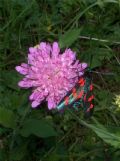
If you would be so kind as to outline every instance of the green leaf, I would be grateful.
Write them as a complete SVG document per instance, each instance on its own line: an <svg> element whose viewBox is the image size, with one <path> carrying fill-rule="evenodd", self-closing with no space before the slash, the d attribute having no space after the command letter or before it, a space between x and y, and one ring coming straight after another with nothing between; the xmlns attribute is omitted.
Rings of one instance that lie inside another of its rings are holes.
<svg viewBox="0 0 120 161"><path fill-rule="evenodd" d="M0 161L4 161L8 158L7 157L5 149L1 148L0 149Z"/></svg>
<svg viewBox="0 0 120 161"><path fill-rule="evenodd" d="M23 145L15 147L17 148L12 149L12 153L10 155L10 159L13 160L18 160L16 161L21 160L22 160L27 153L27 144L26 143Z"/></svg>
<svg viewBox="0 0 120 161"><path fill-rule="evenodd" d="M107 48L95 48L92 52L92 57L93 55L92 61L90 66L92 67L90 68L94 68L102 65L102 61L105 60L110 60L113 56L112 52Z"/></svg>
<svg viewBox="0 0 120 161"><path fill-rule="evenodd" d="M0 108L0 124L6 127L10 128L14 128L16 124L16 117L14 113L10 110L4 108Z"/></svg>
<svg viewBox="0 0 120 161"><path fill-rule="evenodd" d="M44 138L52 136L56 136L57 134L55 130L54 129L51 124L50 124L45 120L30 119L25 121L22 129L21 130L21 135L24 135L22 136L27 137L32 134L36 135L36 136Z"/></svg>
<svg viewBox="0 0 120 161"><path fill-rule="evenodd" d="M69 111L79 122L81 124L89 128L94 131L97 135L107 143L110 144L116 148L120 148L120 127L117 127L115 131L115 129L111 130L113 128L108 128L107 126L107 128L98 122L97 120L93 119L96 124L89 124L86 122L82 120L78 117L72 112L69 110Z"/></svg>
<svg viewBox="0 0 120 161"><path fill-rule="evenodd" d="M100 124L96 125L92 125L88 124L86 125L91 129L102 139L107 143L108 143L117 148L119 148L120 146L120 128L117 128L117 133L114 131L111 132L106 128L102 125Z"/></svg>
<svg viewBox="0 0 120 161"><path fill-rule="evenodd" d="M15 71L5 71L1 72L1 77L4 85L14 90L19 91L18 82L21 78L21 75L19 74L14 70Z"/></svg>
<svg viewBox="0 0 120 161"><path fill-rule="evenodd" d="M71 44L75 42L75 40L77 40L80 35L80 33L81 29L72 29L74 30L70 30L65 33L65 34L60 36L59 38L59 42L60 48L69 47L71 45L73 45Z"/></svg>
<svg viewBox="0 0 120 161"><path fill-rule="evenodd" d="M96 55L92 60L91 64L90 65L91 68L99 67L103 64L102 63L99 59L97 59Z"/></svg>

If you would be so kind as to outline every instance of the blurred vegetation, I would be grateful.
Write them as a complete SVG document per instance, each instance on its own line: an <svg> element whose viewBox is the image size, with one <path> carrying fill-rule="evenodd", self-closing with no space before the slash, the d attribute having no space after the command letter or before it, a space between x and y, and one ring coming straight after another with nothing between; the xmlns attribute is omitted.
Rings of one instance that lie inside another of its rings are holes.
<svg viewBox="0 0 120 161"><path fill-rule="evenodd" d="M120 95L120 0L0 0L0 161L83 161L120 161L120 112L119 105L115 104L115 99L116 95ZM41 41L47 41L51 42L55 41L59 41L61 48L71 47L77 54L78 58L82 61L87 62L89 66L97 73L93 73L93 82L95 87L94 91L95 97L95 108L93 118L86 120L82 119L81 111L75 112L71 111L67 111L63 114L56 113L52 111L48 111L46 104L42 104L40 108L33 110L28 100L28 98L30 91L21 89L17 86L17 82L22 78L15 70L15 66L26 60L29 47L37 44Z"/></svg>

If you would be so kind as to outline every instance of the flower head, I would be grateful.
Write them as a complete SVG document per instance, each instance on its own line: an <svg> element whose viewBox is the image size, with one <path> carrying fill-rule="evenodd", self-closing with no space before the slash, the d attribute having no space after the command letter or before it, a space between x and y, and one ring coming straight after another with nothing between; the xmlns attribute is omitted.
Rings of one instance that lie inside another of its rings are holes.
<svg viewBox="0 0 120 161"><path fill-rule="evenodd" d="M32 102L32 107L34 108L38 106L45 99L48 103L48 108L51 109L56 107L56 106L67 93L77 82L79 77L83 75L84 74L84 70L87 66L87 64L85 63L80 63L79 60L76 60L76 54L70 49L66 49L61 55L60 49L57 42L54 42L51 46L49 43L41 42L40 44L34 47L30 47L29 50L28 56L28 60L27 64L23 62L20 66L16 66L16 70L21 74L25 76L24 77L23 80L18 83L19 86L23 88L31 88L32 86L33 91L29 98Z"/></svg>

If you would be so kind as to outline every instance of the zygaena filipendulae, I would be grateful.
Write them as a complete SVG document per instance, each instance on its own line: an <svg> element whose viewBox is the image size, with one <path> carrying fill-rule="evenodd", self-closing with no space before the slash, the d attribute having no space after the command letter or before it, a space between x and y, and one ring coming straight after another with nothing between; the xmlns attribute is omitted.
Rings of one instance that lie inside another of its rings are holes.
<svg viewBox="0 0 120 161"><path fill-rule="evenodd" d="M56 108L59 110L62 110L66 108L73 108L77 110L80 108L83 108L84 112L86 117L91 115L93 111L94 106L93 102L94 98L93 92L92 75L89 68L88 67L85 73L82 77L80 77L78 82L77 83L60 102Z"/></svg>

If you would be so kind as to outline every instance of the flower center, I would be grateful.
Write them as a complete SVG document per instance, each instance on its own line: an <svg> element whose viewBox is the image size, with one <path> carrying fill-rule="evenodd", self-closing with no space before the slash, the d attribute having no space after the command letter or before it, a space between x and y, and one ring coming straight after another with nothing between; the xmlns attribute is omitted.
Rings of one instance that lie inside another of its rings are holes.
<svg viewBox="0 0 120 161"><path fill-rule="evenodd" d="M53 70L55 71L51 74L48 74L48 79L51 79L57 75L59 75L57 74L61 71L58 69L57 70Z"/></svg>

